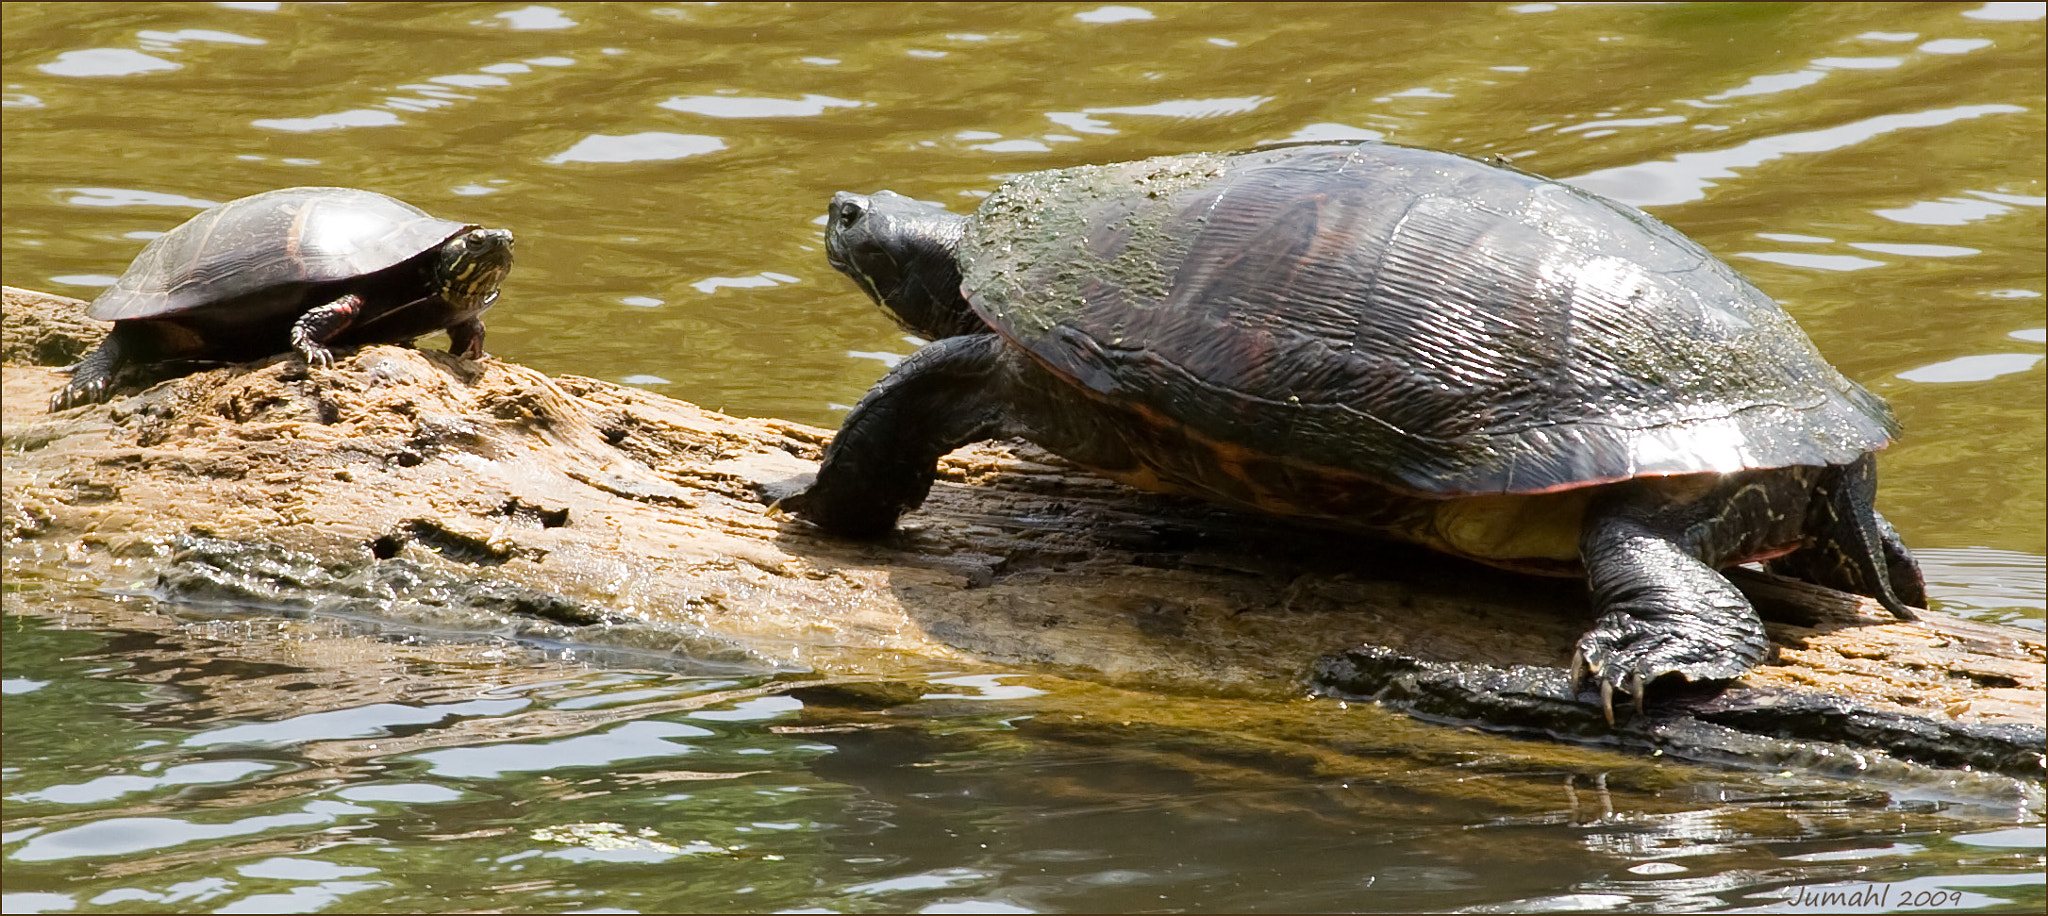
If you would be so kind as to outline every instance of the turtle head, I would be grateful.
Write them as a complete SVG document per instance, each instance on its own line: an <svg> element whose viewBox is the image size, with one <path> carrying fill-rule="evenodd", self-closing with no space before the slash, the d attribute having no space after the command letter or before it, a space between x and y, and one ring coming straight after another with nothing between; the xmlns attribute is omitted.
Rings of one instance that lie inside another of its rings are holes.
<svg viewBox="0 0 2048 916"><path fill-rule="evenodd" d="M841 191L834 196L828 211L826 234L827 261L855 281L905 329L932 340L989 330L987 324L973 311L960 291L961 275L956 253L967 219L940 206L883 190L869 197Z"/></svg>
<svg viewBox="0 0 2048 916"><path fill-rule="evenodd" d="M481 313L495 301L499 287L509 273L513 262L513 234L507 229L471 228L454 236L442 245L433 269L433 287L446 302L464 312Z"/></svg>

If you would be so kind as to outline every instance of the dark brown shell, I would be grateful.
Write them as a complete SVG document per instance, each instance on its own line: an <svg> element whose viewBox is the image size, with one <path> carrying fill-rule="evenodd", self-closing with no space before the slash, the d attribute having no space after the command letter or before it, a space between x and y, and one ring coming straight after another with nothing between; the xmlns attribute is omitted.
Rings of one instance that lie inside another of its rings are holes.
<svg viewBox="0 0 2048 916"><path fill-rule="evenodd" d="M261 193L208 209L150 243L112 287L95 299L90 308L91 317L108 320L164 317L224 303L247 303L263 291L348 280L372 274L414 258L470 227L462 223L436 218L407 203L374 192L336 187L300 187Z"/></svg>
<svg viewBox="0 0 2048 916"><path fill-rule="evenodd" d="M1105 403L1141 407L1139 414L1186 427L1189 438L1285 458L1291 465L1359 472L1398 488L1433 496L1544 492L1640 476L1845 463L1888 443L1897 426L1886 404L1833 369L1775 302L1700 246L1644 213L1563 184L1449 154L1378 144L1313 144L1236 153L1183 156L1030 174L1002 186L973 216L960 250L964 290L980 315L1052 371Z"/></svg>

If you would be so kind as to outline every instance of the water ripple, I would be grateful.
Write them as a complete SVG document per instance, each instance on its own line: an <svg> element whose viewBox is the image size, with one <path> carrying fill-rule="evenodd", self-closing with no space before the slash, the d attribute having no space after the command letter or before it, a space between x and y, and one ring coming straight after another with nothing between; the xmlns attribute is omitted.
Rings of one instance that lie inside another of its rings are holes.
<svg viewBox="0 0 2048 916"><path fill-rule="evenodd" d="M1147 10L1137 7L1112 5L1074 14L1073 18L1080 21L1096 24L1108 24L1124 22L1150 20L1155 18L1154 14Z"/></svg>
<svg viewBox="0 0 2048 916"><path fill-rule="evenodd" d="M251 122L256 127L292 132L308 132L361 127L395 126L404 122L391 111L371 109L353 109L329 114L302 118L272 118L258 119Z"/></svg>
<svg viewBox="0 0 2048 916"><path fill-rule="evenodd" d="M71 858L121 856L198 842L329 823L344 814L372 814L375 810L333 801L314 801L297 813L252 816L218 824L205 824L174 817L130 817L110 818L32 837L9 856L15 861L34 862Z"/></svg>
<svg viewBox="0 0 2048 916"><path fill-rule="evenodd" d="M721 151L727 148L725 141L715 136L661 132L642 132L628 135L593 135L585 137L569 149L543 160L550 164L579 162L600 163L619 163L676 160Z"/></svg>
<svg viewBox="0 0 2048 916"><path fill-rule="evenodd" d="M2040 2L2010 2L2010 0L2000 0L2000 2L1991 2L1978 9L1964 12L1963 16L1971 19L1993 21L2039 21L2048 16L2048 5Z"/></svg>
<svg viewBox="0 0 2048 916"><path fill-rule="evenodd" d="M427 762L437 776L452 778L495 779L509 773L558 770L569 767L602 767L630 760L676 756L692 752L692 747L669 739L706 737L715 733L702 728L679 723L644 720L628 722L606 731L543 742L510 742L472 747L455 747L418 753L416 757Z"/></svg>
<svg viewBox="0 0 2048 916"><path fill-rule="evenodd" d="M1987 381L2001 376L2026 372L2042 362L2043 356L2035 354L2000 353L1965 356L1936 363L1897 373L1897 378L1920 383L1955 383Z"/></svg>
<svg viewBox="0 0 2048 916"><path fill-rule="evenodd" d="M153 791L170 787L235 782L253 774L275 772L277 765L248 761L210 761L174 766L157 775L108 775L77 784L52 786L42 790L10 796L14 801L38 801L69 805L103 803L136 793Z"/></svg>
<svg viewBox="0 0 2048 916"><path fill-rule="evenodd" d="M1740 172L1786 156L1838 151L1896 131L1943 126L1990 115L2026 113L2026 109L2009 103L1960 106L1909 113L1887 114L1824 129L1759 138L1728 149L1675 155L1672 159L1599 170L1564 180L1568 183L1637 207L1667 206L1705 199L1717 179L1739 178Z"/></svg>
<svg viewBox="0 0 2048 916"><path fill-rule="evenodd" d="M831 109L864 107L867 103L815 94L807 94L797 99L716 95L677 96L656 104L660 108L718 118L773 118L818 116Z"/></svg>
<svg viewBox="0 0 2048 916"><path fill-rule="evenodd" d="M403 726L436 724L460 717L504 715L528 705L525 699L503 699L417 706L395 703L379 703L307 714L276 721L238 725L193 735L182 743L190 748L236 743L286 744L383 735Z"/></svg>
<svg viewBox="0 0 2048 916"><path fill-rule="evenodd" d="M182 65L130 49L107 48L61 52L54 61L37 67L41 71L59 76L78 77L99 77L137 75L144 73L181 69Z"/></svg>
<svg viewBox="0 0 2048 916"><path fill-rule="evenodd" d="M1083 108L1083 112L1088 115L1113 114L1191 119L1201 119L1246 114L1273 100L1273 96L1246 96L1242 97L1168 100L1144 105Z"/></svg>
<svg viewBox="0 0 2048 916"><path fill-rule="evenodd" d="M188 208L201 210L216 206L217 201L135 189L95 187L54 188L58 195L68 195L61 198L63 203L73 206L102 207L124 207L139 206Z"/></svg>
<svg viewBox="0 0 2048 916"><path fill-rule="evenodd" d="M575 20L571 19L558 8L544 6L529 6L521 9L496 13L493 18L500 20L508 27L514 30L554 30L572 28L578 24ZM487 21L478 21L478 24L492 24Z"/></svg>

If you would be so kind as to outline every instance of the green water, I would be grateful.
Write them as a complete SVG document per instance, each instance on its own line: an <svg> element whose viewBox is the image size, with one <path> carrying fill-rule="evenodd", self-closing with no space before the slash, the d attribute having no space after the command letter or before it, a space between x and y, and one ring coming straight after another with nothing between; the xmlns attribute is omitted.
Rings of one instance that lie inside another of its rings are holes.
<svg viewBox="0 0 2048 916"><path fill-rule="evenodd" d="M1724 257L1781 300L1836 365L1894 403L1907 435L1881 458L1881 505L1926 562L1937 607L2039 629L2044 615L2044 181L2048 79L2041 3L1930 5L1007 5L7 4L0 58L0 280L90 299L148 239L206 205L277 186L351 184L519 234L519 264L489 320L491 353L545 370L612 378L731 412L831 425L911 343L823 260L820 218L832 191L891 189L965 210L1004 176L1031 170L1293 139L1361 136L1490 156L1645 207ZM935 669L887 659L846 685L769 671L706 677L677 662L107 597L65 571L9 563L4 636L4 908L23 911L704 910L1667 910L1759 907L1833 881L1963 895L1941 907L2039 911L2044 858L2040 815L1868 786L1709 770L1462 735L1322 702L1262 704L1122 693L1041 673Z"/></svg>

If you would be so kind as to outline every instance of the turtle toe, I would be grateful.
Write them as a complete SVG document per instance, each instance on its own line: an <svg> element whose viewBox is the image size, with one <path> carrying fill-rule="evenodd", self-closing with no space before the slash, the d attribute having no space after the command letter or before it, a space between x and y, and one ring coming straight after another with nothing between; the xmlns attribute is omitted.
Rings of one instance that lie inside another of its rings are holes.
<svg viewBox="0 0 2048 916"><path fill-rule="evenodd" d="M1755 639L1745 638L1749 634L1699 625L1666 625L1701 621L1647 620L1625 613L1608 613L1580 639L1573 661L1574 681L1589 678L1599 688L1609 721L1613 720L1613 697L1620 693L1633 699L1639 712L1649 685L1674 675L1690 682L1722 681L1740 676L1761 657L1764 647L1760 631Z"/></svg>
<svg viewBox="0 0 2048 916"><path fill-rule="evenodd" d="M75 378L53 395L48 409L53 412L102 402L108 399L110 392L109 378L104 377Z"/></svg>
<svg viewBox="0 0 2048 916"><path fill-rule="evenodd" d="M1604 672L1616 672L1611 679L1617 680L1624 675L1650 681L1673 673L1692 681L1722 680L1740 675L1760 658L1764 646L1761 639L1752 640L1731 628L1721 629L1706 625L1660 625L1667 623L1692 623L1696 621L1649 621L1624 613L1609 613L1580 639L1578 650L1589 672L1600 678Z"/></svg>

